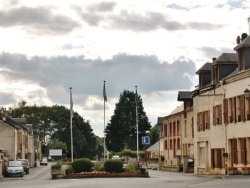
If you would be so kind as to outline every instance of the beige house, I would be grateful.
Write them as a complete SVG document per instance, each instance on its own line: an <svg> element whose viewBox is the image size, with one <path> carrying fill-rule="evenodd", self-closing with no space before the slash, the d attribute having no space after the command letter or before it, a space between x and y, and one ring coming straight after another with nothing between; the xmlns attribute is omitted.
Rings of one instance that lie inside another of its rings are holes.
<svg viewBox="0 0 250 188"><path fill-rule="evenodd" d="M14 119L7 117L8 113L3 113L5 114L0 114L0 148L4 148L1 150L5 152L0 152L0 169L3 169L5 161L10 160L24 159L28 159L31 167L35 166L35 160L39 161L41 154L41 142L40 142L38 134L35 134L32 128L32 125L26 124L26 120L23 118ZM4 173L2 171L0 174Z"/></svg>
<svg viewBox="0 0 250 188"><path fill-rule="evenodd" d="M171 171L175 171L175 172L180 170L180 166L182 153L181 144L181 122L183 118L183 105L174 110L169 116L164 117L162 126L161 137L160 142L163 147L160 149L162 149L162 153L164 157L164 161L162 165L161 163L160 169L162 170Z"/></svg>
<svg viewBox="0 0 250 188"><path fill-rule="evenodd" d="M195 174L250 174L250 90L250 36L244 33L237 40L238 44L234 49L237 53L223 53L217 58L213 58L211 62L206 63L196 72L199 77L199 84L197 88L189 93L180 91L178 95L178 101L184 101L183 105L175 111L163 119L162 132L160 143L165 147L161 150L164 156L164 164L161 165L161 170L174 171L180 171L179 166L183 162L183 172L190 172L190 168L186 168L187 161L192 158L194 162L193 170Z"/></svg>

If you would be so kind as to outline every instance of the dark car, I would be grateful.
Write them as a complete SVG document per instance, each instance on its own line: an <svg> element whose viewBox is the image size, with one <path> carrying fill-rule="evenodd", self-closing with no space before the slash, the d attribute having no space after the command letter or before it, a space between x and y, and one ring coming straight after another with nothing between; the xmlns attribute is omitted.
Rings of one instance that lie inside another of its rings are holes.
<svg viewBox="0 0 250 188"><path fill-rule="evenodd" d="M24 169L24 172L27 174L29 174L29 161L26 159L18 159L18 161L21 161Z"/></svg>

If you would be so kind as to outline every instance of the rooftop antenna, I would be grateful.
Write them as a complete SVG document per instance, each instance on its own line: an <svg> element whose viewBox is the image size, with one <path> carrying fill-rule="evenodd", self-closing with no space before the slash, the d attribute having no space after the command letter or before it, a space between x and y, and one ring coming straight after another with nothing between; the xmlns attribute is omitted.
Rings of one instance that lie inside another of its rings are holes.
<svg viewBox="0 0 250 188"><path fill-rule="evenodd" d="M248 17L248 21L249 29L249 36L250 34L250 17Z"/></svg>
<svg viewBox="0 0 250 188"><path fill-rule="evenodd" d="M240 44L240 39L241 41L240 36L237 36L236 40L237 44Z"/></svg>

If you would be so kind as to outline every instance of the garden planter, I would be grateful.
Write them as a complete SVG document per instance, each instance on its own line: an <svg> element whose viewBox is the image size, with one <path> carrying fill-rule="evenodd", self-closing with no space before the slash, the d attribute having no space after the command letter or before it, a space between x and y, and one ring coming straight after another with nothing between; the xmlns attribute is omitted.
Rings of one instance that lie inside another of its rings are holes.
<svg viewBox="0 0 250 188"><path fill-rule="evenodd" d="M245 175L250 175L250 167L243 167L242 170L242 174Z"/></svg>
<svg viewBox="0 0 250 188"><path fill-rule="evenodd" d="M228 170L228 174L231 175L237 175L238 173L238 169L235 167L230 167Z"/></svg>

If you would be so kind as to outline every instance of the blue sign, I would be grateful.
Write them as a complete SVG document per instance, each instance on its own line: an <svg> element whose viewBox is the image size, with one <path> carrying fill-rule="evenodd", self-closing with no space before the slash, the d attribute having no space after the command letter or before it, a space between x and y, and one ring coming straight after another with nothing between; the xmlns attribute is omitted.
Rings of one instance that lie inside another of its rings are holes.
<svg viewBox="0 0 250 188"><path fill-rule="evenodd" d="M150 144L150 140L149 136L143 136L142 139L142 144L145 145Z"/></svg>

